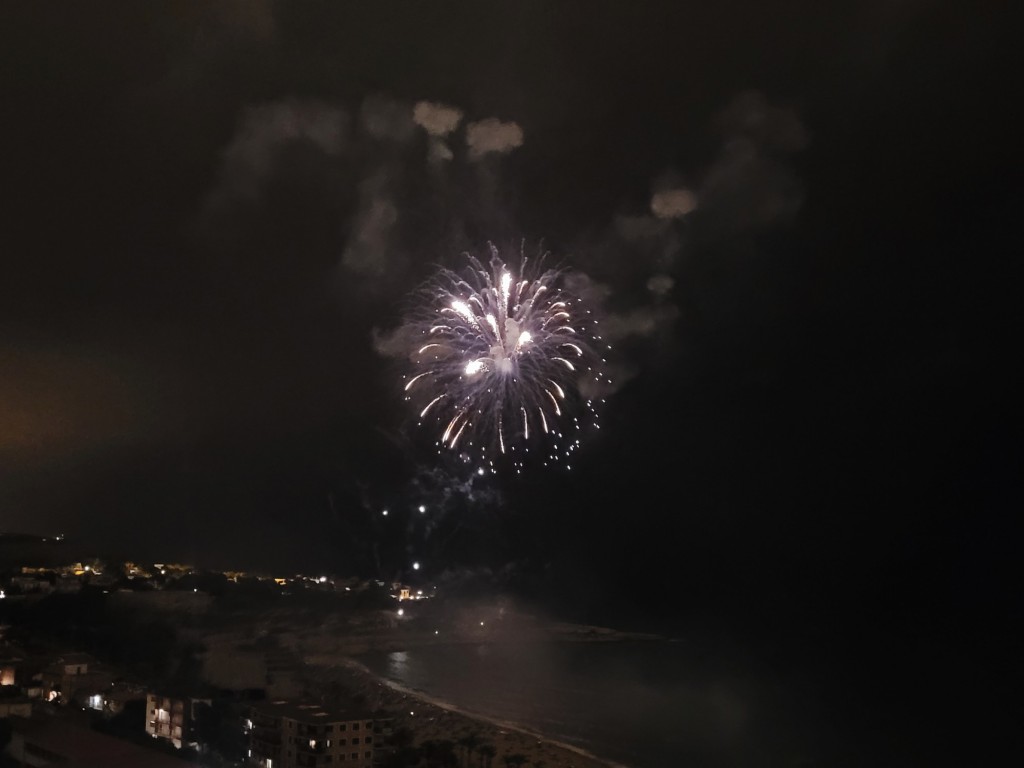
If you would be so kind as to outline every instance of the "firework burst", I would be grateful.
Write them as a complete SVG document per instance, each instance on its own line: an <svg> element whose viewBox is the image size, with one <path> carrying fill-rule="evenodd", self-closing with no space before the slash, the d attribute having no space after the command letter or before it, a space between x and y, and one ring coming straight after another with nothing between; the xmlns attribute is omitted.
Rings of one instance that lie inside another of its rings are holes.
<svg viewBox="0 0 1024 768"><path fill-rule="evenodd" d="M414 404L420 423L437 429L437 449L457 452L466 462L474 461L493 470L504 460L520 471L531 458L546 464L567 461L578 447L584 427L597 427L597 407L603 374L597 320L583 302L564 288L563 271L543 268L544 254L532 265L523 257L517 272L505 265L492 244L489 269L470 254L464 272L441 269L423 290L423 301L411 320L420 342L411 356L414 369L404 383L406 399Z"/></svg>

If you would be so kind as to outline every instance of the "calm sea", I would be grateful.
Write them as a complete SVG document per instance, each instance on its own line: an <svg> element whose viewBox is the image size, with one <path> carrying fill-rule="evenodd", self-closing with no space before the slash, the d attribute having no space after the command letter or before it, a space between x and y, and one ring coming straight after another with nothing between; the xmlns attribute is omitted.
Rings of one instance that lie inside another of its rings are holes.
<svg viewBox="0 0 1024 768"><path fill-rule="evenodd" d="M1020 665L991 640L982 652L967 650L951 633L889 634L878 632L800 632L783 627L770 641L769 626L739 642L733 632L675 641L657 641L465 644L416 648L403 652L370 654L360 659L375 673L473 712L510 721L631 768L730 768L734 767L847 768L1006 764L1005 755L1024 754L1024 734L1018 726L1024 711L1019 695Z"/></svg>
<svg viewBox="0 0 1024 768"><path fill-rule="evenodd" d="M842 735L822 699L821 683L810 670L774 669L770 663L755 663L739 651L717 643L700 646L682 641L631 641L602 643L496 644L436 646L363 656L360 660L377 674L472 711L514 722L632 768L665 768L752 765L808 766L829 764Z"/></svg>

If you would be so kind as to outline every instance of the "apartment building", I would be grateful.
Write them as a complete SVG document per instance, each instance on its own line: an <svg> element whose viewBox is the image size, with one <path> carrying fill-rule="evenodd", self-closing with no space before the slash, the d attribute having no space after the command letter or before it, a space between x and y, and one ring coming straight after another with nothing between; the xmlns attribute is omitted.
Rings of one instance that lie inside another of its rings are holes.
<svg viewBox="0 0 1024 768"><path fill-rule="evenodd" d="M383 740L390 731L391 719L382 714L334 709L314 703L299 703L277 700L253 704L247 724L250 738L249 764L261 768L370 768L383 747Z"/></svg>
<svg viewBox="0 0 1024 768"><path fill-rule="evenodd" d="M153 737L168 740L177 748L184 746L195 746L194 729L197 718L197 707L201 704L211 705L211 699L166 696L151 692L146 695L146 732Z"/></svg>

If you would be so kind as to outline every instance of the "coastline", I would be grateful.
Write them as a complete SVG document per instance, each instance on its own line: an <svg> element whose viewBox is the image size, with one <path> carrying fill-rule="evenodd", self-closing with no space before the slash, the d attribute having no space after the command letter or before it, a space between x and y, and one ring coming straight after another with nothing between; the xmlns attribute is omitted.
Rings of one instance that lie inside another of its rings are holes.
<svg viewBox="0 0 1024 768"><path fill-rule="evenodd" d="M281 610L251 618L242 614L230 629L196 633L204 646L204 679L221 687L245 687L260 682L266 673L266 656L274 656L273 696L281 698L340 696L361 706L395 713L394 729L408 728L417 747L428 741L452 741L465 763L503 765L503 758L521 754L530 768L623 768L628 766L518 722L484 714L383 677L359 660L364 653L387 653L439 646L562 644L672 643L673 637L561 621L519 610L510 600L450 601L403 605L404 615L395 610L375 610L355 615L314 615L307 611ZM494 753L466 749L465 740L493 747Z"/></svg>
<svg viewBox="0 0 1024 768"><path fill-rule="evenodd" d="M431 740L449 740L458 744L460 739L472 735L482 744L491 744L495 749L494 761L501 761L506 755L522 754L529 765L542 765L546 768L630 768L594 754L585 749L538 732L521 724L482 714L400 684L376 674L361 662L350 656L341 656L329 665L314 664L320 679L340 682L366 700L372 708L389 710L395 712L395 729L407 727L414 733L416 745Z"/></svg>

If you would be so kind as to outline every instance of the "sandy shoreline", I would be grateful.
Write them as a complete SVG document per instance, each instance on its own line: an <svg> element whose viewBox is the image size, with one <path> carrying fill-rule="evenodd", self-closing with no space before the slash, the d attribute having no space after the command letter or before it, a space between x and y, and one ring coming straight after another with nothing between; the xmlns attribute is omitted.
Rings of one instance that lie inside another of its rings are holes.
<svg viewBox="0 0 1024 768"><path fill-rule="evenodd" d="M362 653L399 651L432 646L551 643L672 642L665 636L555 620L519 610L509 600L452 601L402 605L404 615L396 610L375 610L347 616L287 610L251 617L242 616L228 631L196 634L204 647L204 677L212 684L226 688L252 687L268 677L267 657L273 656L275 666L273 696L286 699L304 697L354 699L356 704L395 713L395 730L408 727L417 746L429 741L472 740L495 749L489 765L504 765L504 757L523 755L525 768L626 768L618 763L524 725L479 713L381 677L357 659ZM464 764L488 766L487 754L475 749L470 761L464 745L455 747Z"/></svg>
<svg viewBox="0 0 1024 768"><path fill-rule="evenodd" d="M457 744L464 737L475 735L481 744L491 744L495 749L493 764L501 766L504 756L519 754L525 757L527 766L544 766L548 768L628 768L621 764L597 756L580 747L557 740L519 724L464 709L456 705L402 685L377 675L362 663L350 657L342 657L332 666L320 669L324 677L336 679L365 698L372 707L393 711L396 715L394 728L408 727L415 735L416 745L431 740L449 740Z"/></svg>

